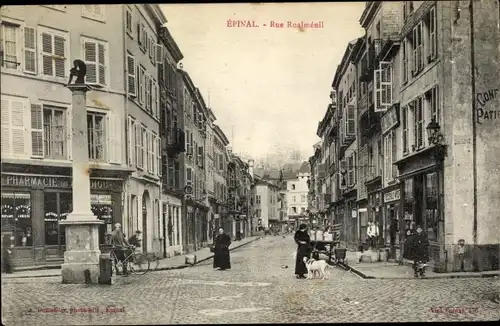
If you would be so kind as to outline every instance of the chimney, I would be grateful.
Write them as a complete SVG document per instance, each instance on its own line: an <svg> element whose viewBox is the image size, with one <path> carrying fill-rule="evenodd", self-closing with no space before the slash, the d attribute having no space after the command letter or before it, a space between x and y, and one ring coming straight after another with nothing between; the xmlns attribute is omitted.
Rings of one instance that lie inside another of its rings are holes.
<svg viewBox="0 0 500 326"><path fill-rule="evenodd" d="M255 160L252 159L248 160L248 167L249 165L248 171L251 177L253 178L254 176L254 161Z"/></svg>

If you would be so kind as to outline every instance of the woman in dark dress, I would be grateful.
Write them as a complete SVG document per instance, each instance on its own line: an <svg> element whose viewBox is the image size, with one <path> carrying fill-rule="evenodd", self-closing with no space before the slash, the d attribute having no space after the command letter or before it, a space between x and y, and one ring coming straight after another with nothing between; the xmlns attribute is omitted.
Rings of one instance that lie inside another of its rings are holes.
<svg viewBox="0 0 500 326"><path fill-rule="evenodd" d="M295 272L297 279L304 279L307 272L306 266L303 260L304 257L309 257L311 249L310 244L310 237L307 231L307 227L305 224L301 224L295 234L294 239L298 246L296 255Z"/></svg>
<svg viewBox="0 0 500 326"><path fill-rule="evenodd" d="M225 234L223 228L219 228L219 233L215 239L214 258L213 268L218 268L222 270L230 269L231 267L229 249L231 243L231 239L229 235Z"/></svg>

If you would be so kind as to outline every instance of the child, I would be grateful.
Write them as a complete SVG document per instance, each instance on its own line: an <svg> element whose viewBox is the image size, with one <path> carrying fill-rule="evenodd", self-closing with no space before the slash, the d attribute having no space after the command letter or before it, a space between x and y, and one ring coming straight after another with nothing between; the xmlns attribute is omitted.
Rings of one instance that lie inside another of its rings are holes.
<svg viewBox="0 0 500 326"><path fill-rule="evenodd" d="M413 266L414 272L414 276L418 277L420 272L420 276L424 276L425 272L423 266L428 260L428 256L429 242L420 225L417 225L416 229L416 233L414 234L409 242L410 245L409 248L410 259L414 260Z"/></svg>

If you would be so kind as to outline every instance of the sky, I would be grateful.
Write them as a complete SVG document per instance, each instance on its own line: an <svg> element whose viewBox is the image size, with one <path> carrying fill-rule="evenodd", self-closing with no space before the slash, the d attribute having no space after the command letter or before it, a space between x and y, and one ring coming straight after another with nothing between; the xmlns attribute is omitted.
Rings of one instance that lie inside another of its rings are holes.
<svg viewBox="0 0 500 326"><path fill-rule="evenodd" d="M290 149L299 150L307 156L313 153L312 147L319 139L316 135L318 123L322 118L330 101L331 84L337 67L341 60L348 42L365 34L358 21L366 3L362 2L326 3L204 4L167 4L161 6L168 21L166 25L184 56L183 69L188 72L217 118L216 122L230 141L234 152L249 155L256 159ZM324 21L324 28L300 30L296 28L286 28L288 21L299 22ZM254 22L260 27L250 28L226 27L228 19ZM271 21L285 23L285 28L270 28Z"/></svg>

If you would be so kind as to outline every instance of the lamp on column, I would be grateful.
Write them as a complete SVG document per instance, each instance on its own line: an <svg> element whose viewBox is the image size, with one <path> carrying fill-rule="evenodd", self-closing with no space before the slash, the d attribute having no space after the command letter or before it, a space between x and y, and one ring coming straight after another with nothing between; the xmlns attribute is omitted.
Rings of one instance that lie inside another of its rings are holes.
<svg viewBox="0 0 500 326"><path fill-rule="evenodd" d="M440 132L441 127L433 117L430 123L426 126L429 144L434 145L434 150L433 155L436 162L437 193L437 205L439 249L439 258L443 257L446 254L444 234L444 219L442 211L442 205L441 176L441 172L443 168L443 163L446 156L446 146L444 140L444 135ZM447 266L441 267L437 267L445 271L447 270ZM444 265L446 265L445 261Z"/></svg>
<svg viewBox="0 0 500 326"><path fill-rule="evenodd" d="M427 131L429 144L433 144L435 148L435 152L434 156L437 161L442 161L446 155L446 146L444 143L444 137L440 130L440 125L436 122L435 118L432 118L431 122L427 125L426 129Z"/></svg>

